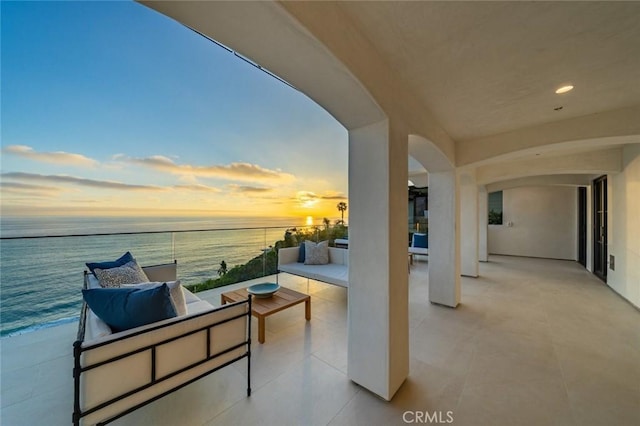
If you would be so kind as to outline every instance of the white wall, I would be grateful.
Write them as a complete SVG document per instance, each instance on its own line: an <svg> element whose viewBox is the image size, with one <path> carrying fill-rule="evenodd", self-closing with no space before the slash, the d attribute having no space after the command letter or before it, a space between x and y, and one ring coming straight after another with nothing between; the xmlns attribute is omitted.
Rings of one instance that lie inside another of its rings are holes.
<svg viewBox="0 0 640 426"><path fill-rule="evenodd" d="M537 186L509 189L503 191L503 225L489 225L488 236L488 253L560 259L577 260L577 188L570 186ZM513 222L513 227L507 226L507 222Z"/></svg>
<svg viewBox="0 0 640 426"><path fill-rule="evenodd" d="M640 144L626 145L623 151L623 171L618 174L608 176L608 211L609 215L608 242L608 253L615 256L615 270L611 270L610 265L607 276L607 284L636 306L640 308Z"/></svg>

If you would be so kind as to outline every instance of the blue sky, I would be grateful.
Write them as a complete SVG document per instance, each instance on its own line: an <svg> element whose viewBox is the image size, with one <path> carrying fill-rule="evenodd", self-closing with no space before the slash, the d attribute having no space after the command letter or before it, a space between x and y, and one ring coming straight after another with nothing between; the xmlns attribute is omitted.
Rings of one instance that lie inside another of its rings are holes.
<svg viewBox="0 0 640 426"><path fill-rule="evenodd" d="M340 216L334 205L347 199L347 132L334 118L304 95L255 68L183 26L139 4L130 2L2 2L2 132L2 215L24 214L268 216Z"/></svg>

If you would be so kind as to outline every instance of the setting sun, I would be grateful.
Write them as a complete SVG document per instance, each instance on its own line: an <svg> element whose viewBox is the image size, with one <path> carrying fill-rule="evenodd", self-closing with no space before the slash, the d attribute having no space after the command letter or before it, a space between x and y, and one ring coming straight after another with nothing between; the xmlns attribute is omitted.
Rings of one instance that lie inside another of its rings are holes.
<svg viewBox="0 0 640 426"><path fill-rule="evenodd" d="M309 226L313 225L313 217L311 216L307 216L306 219L306 225Z"/></svg>

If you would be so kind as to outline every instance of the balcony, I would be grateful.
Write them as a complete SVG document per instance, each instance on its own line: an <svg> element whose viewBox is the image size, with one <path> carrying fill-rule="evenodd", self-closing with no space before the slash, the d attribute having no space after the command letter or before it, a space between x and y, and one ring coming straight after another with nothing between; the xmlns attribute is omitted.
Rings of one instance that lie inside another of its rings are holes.
<svg viewBox="0 0 640 426"><path fill-rule="evenodd" d="M391 403L382 400L350 381L347 376L347 290L281 273L280 284L312 295L312 320L306 323L302 304L267 318L266 344L253 344L252 375L254 393L247 399L245 392L246 365L241 363L219 371L114 422L119 425L379 424L399 424L437 413L446 421L448 411L457 425L640 424L640 313L591 275L572 262L496 256L481 265L481 278L463 280L463 303L455 310L427 302L427 261L415 262L410 275L410 327L411 373ZM70 424L72 407L71 348L77 325L72 323L1 340L2 362L2 425ZM220 305L219 294L231 287L201 293L211 304ZM241 288L263 279L233 285Z"/></svg>

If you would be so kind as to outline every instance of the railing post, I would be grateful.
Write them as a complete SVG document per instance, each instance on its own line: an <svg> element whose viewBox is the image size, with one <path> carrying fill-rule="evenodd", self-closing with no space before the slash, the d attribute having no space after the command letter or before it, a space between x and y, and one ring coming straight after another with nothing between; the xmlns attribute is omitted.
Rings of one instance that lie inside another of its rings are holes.
<svg viewBox="0 0 640 426"><path fill-rule="evenodd" d="M252 297L253 297L250 293L248 296L248 310L247 317L248 315L247 324L248 329L247 332L247 342L248 348L247 363L248 361L247 370L247 397L251 396L251 332L252 310Z"/></svg>
<svg viewBox="0 0 640 426"><path fill-rule="evenodd" d="M175 232L173 232L171 233L172 247L172 259L176 260L175 251Z"/></svg>
<svg viewBox="0 0 640 426"><path fill-rule="evenodd" d="M81 365L80 361L81 353L81 346L82 342L78 340L73 343L74 365L73 371L74 385L74 410L72 418L73 424L75 426L79 426L80 422L81 413L80 404L80 383Z"/></svg>

